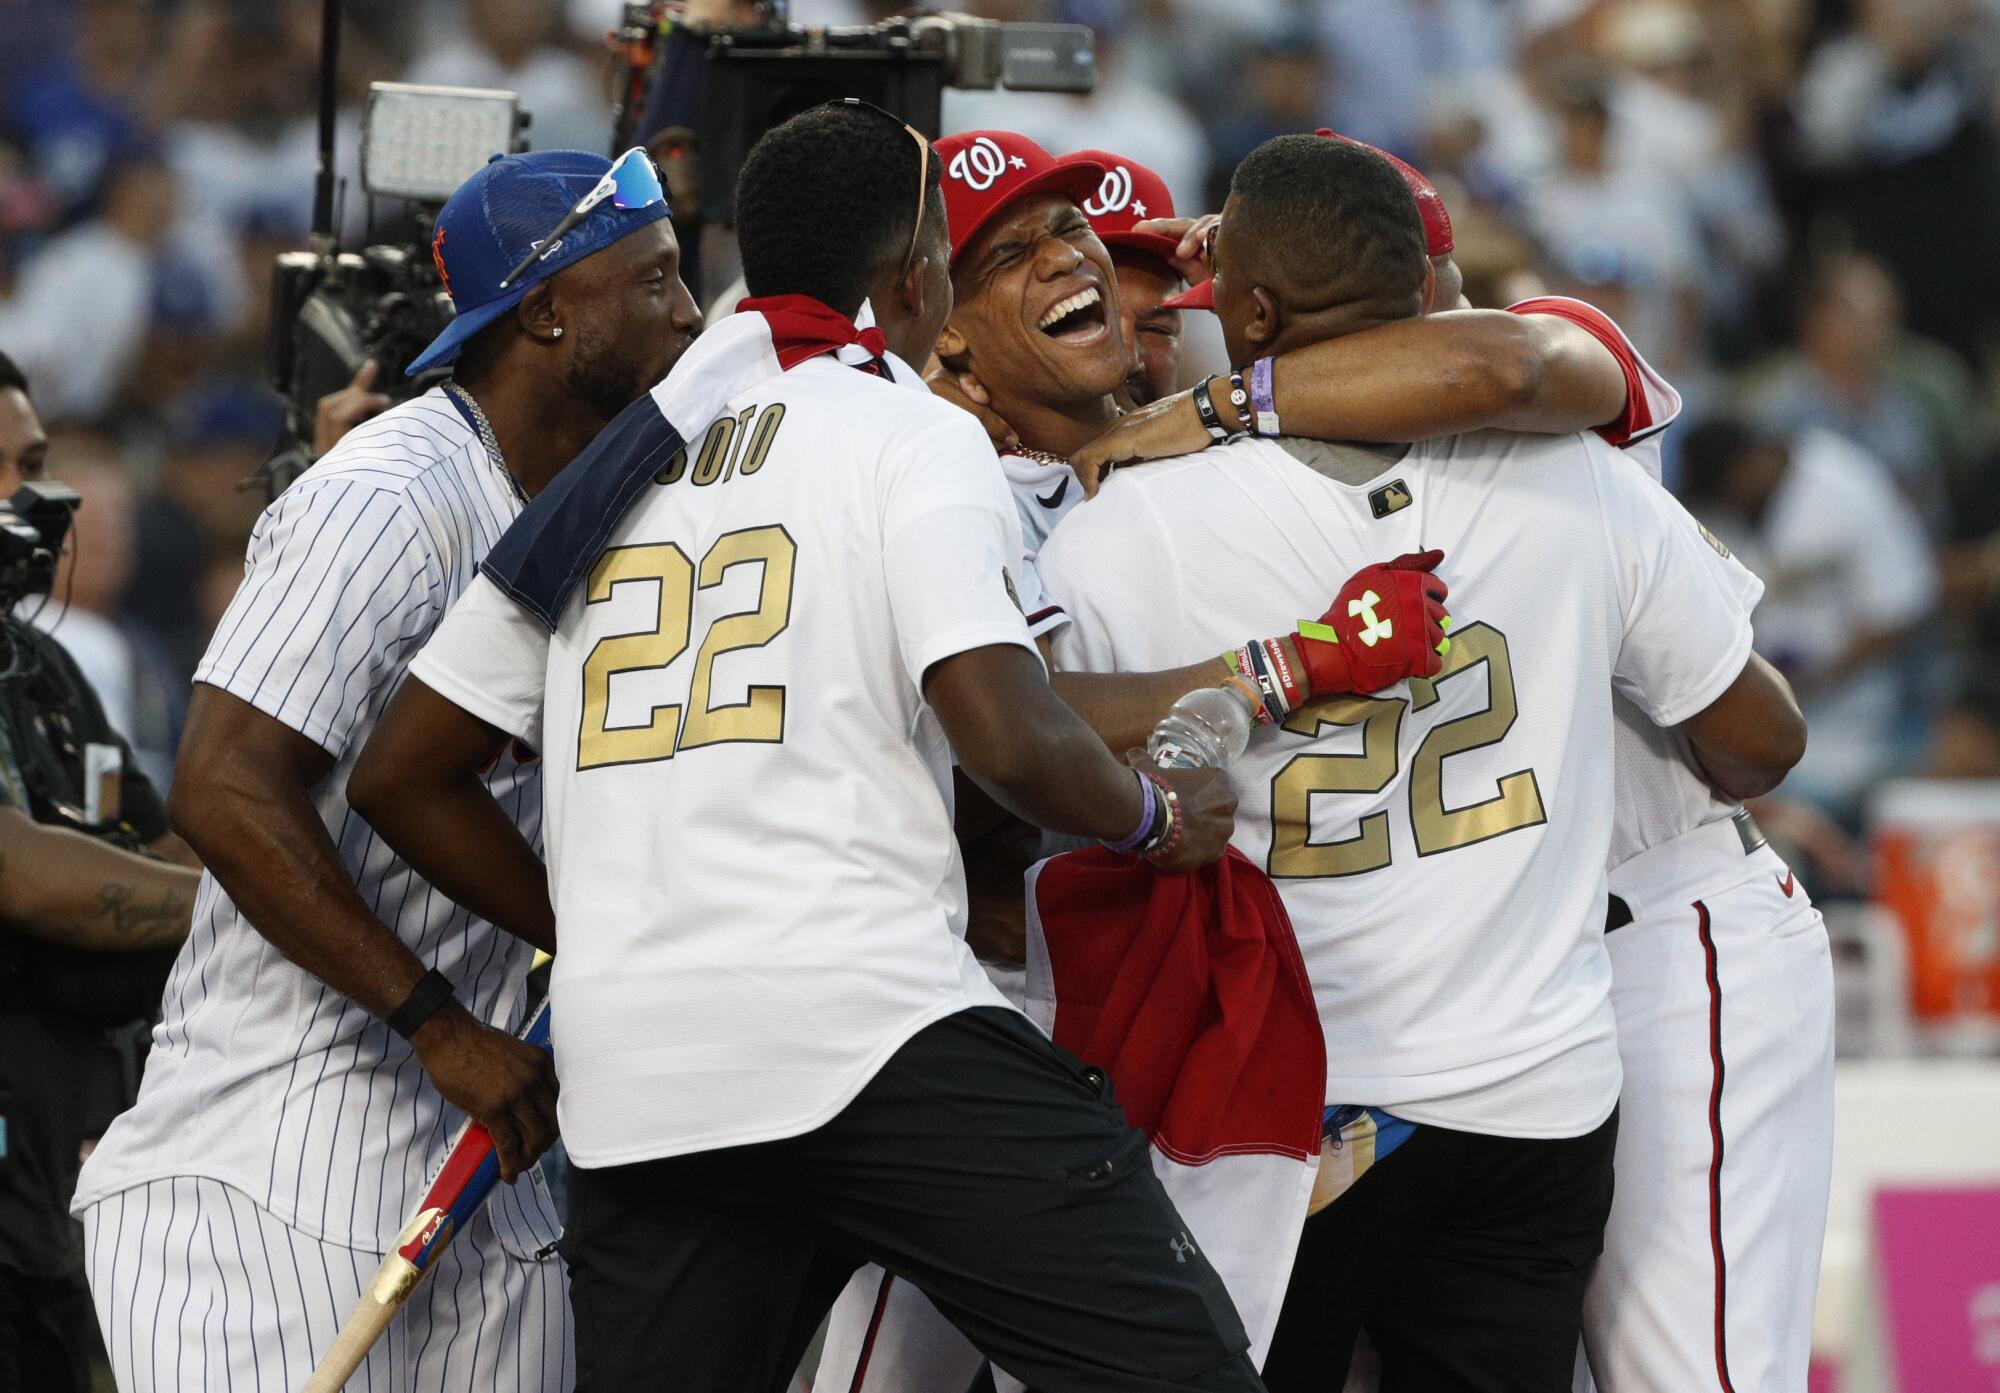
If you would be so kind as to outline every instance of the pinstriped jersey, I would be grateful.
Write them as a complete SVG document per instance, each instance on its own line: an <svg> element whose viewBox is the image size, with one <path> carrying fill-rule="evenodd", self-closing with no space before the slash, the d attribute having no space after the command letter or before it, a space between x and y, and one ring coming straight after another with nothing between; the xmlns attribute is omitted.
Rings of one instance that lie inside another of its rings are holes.
<svg viewBox="0 0 2000 1393"><path fill-rule="evenodd" d="M532 948L454 905L398 860L346 802L352 764L415 654L522 504L514 485L450 397L437 388L358 427L263 513L248 548L245 577L195 674L326 748L336 765L312 797L362 900L426 963L455 981L459 998L481 1021L507 1028L519 1022ZM315 1237L381 1250L402 1227L462 1118L431 1086L408 1044L371 1015L284 957L242 914L211 873L202 877L189 937L169 978L139 1101L115 1122L84 1170L76 1205L163 1176L204 1176L235 1186L278 1216ZM500 1188L494 1222L504 1244L530 1254L555 1237L553 1214L537 1173L534 1184ZM540 772L525 748L502 755L486 781L530 842L540 848Z"/></svg>

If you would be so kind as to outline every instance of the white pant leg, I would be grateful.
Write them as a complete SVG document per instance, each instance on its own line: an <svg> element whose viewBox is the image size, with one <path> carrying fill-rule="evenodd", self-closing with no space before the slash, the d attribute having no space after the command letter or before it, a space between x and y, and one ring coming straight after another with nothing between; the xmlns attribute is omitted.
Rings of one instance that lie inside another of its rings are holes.
<svg viewBox="0 0 2000 1393"><path fill-rule="evenodd" d="M404 1386L412 1393L439 1393L439 1389L471 1393L566 1393L574 1384L574 1354L566 1269L553 1253L539 1261L501 1244L494 1230L494 1206L487 1205L445 1250L401 1319L409 1351Z"/></svg>
<svg viewBox="0 0 2000 1393"><path fill-rule="evenodd" d="M813 1381L814 1393L964 1393L985 1361L979 1351L942 1316L919 1289L871 1264L857 1271L833 1307L819 1370Z"/></svg>
<svg viewBox="0 0 2000 1393"><path fill-rule="evenodd" d="M292 1390L302 1386L374 1274L381 1255L322 1241L292 1228L228 1185L204 1178L177 1177L141 1185L99 1201L83 1213L91 1290L119 1393L179 1393L187 1389ZM358 1393L567 1393L573 1380L566 1279L559 1260L523 1261L503 1251L484 1212L456 1239L347 1385Z"/></svg>
<svg viewBox="0 0 2000 1393"><path fill-rule="evenodd" d="M1616 1159L1616 1194L1601 1257L1585 1301L1587 1368L1579 1361L1578 1387L1612 1393L1804 1393L1831 1165L1832 1131L1832 979L1829 949L1821 917L1779 859L1767 850L1756 853L1757 873L1733 888L1677 910L1658 910L1608 935L1624 1081Z"/></svg>
<svg viewBox="0 0 2000 1393"><path fill-rule="evenodd" d="M301 1386L371 1276L377 1259L308 1237L290 1228L231 1187L191 1176L154 1181L107 1197L83 1211L92 1293L119 1393L178 1393L186 1389L291 1389ZM379 1344L353 1382L354 1388L390 1389L390 1350Z"/></svg>

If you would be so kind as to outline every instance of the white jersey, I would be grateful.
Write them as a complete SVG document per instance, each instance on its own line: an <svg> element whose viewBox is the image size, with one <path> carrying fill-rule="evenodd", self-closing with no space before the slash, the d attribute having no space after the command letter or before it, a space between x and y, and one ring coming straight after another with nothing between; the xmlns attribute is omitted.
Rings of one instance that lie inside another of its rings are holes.
<svg viewBox="0 0 2000 1393"><path fill-rule="evenodd" d="M1621 695L1615 695L1614 806L1609 864L1615 868L1645 850L1663 844L1694 828L1732 816L1742 806L1717 793L1692 765L1682 736L1654 725L1636 705ZM1565 297L1547 295L1509 306L1513 314L1558 316L1584 328L1609 350L1622 368L1627 387L1626 407L1619 418L1594 432L1639 464L1655 482L1662 480L1661 434L1678 418L1683 404L1679 394L1638 352L1614 321L1590 304ZM1762 596L1763 583L1724 548L1725 570L1746 618Z"/></svg>
<svg viewBox="0 0 2000 1393"><path fill-rule="evenodd" d="M1733 681L1748 657L1751 633L1708 542L1672 497L1593 436L1535 437L1488 432L1424 443L1362 483L1339 483L1267 440L1248 440L1118 475L1054 534L1041 554L1047 585L1075 621L1055 642L1062 665L1090 670L1159 670L1186 664L1270 629L1273 614L1315 614L1331 579L1404 552L1443 547L1456 625L1444 673L1370 698L1311 703L1277 730L1259 730L1235 768L1238 847L1275 877L1298 934L1327 1034L1329 1103L1376 1105L1416 1122L1517 1137L1577 1136L1599 1125L1615 1105L1620 1081L1602 931L1612 792L1612 684L1664 726L1699 712Z"/></svg>
<svg viewBox="0 0 2000 1393"><path fill-rule="evenodd" d="M674 456L626 511L549 631L486 578L474 585L412 668L428 686L501 728L542 737L551 886L562 945L551 986L562 1129L572 1157L592 1168L797 1135L831 1120L902 1043L924 1026L971 1005L1005 1005L964 943L966 889L952 826L949 747L919 685L932 663L977 646L1032 643L1013 592L1021 539L992 451L976 421L909 382L894 385L822 356L736 395L703 442Z"/></svg>
<svg viewBox="0 0 2000 1393"><path fill-rule="evenodd" d="M350 808L344 793L353 762L415 653L521 506L514 487L450 397L435 389L358 427L263 513L248 548L245 577L195 675L322 745L337 761L313 800L361 897L425 963L454 980L459 1000L480 1020L507 1029L519 1023L532 948L456 906L409 870ZM408 1044L373 1016L287 959L252 926L210 874L202 877L189 936L169 978L138 1102L111 1126L83 1169L75 1207L136 1185L169 1177L205 1177L232 1187L312 1237L382 1251L406 1222L463 1116L435 1093ZM558 1233L538 1173L533 1184L499 1188L495 1226L529 1256ZM539 844L540 793L536 767L506 754L488 775L489 788L532 844Z"/></svg>
<svg viewBox="0 0 2000 1393"><path fill-rule="evenodd" d="M1032 634L1038 637L1053 633L1069 621L1061 607L1048 597L1039 577L1038 552L1056 524L1083 499L1083 491L1066 462L1004 451L999 457L1012 496L1023 539L1022 600Z"/></svg>

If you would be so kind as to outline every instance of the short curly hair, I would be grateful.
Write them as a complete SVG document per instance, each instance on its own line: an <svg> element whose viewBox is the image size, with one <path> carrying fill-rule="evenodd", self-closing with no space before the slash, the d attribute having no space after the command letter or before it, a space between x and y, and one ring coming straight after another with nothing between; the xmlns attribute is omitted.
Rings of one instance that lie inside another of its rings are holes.
<svg viewBox="0 0 2000 1393"><path fill-rule="evenodd" d="M767 131L752 148L739 175L736 212L738 245L746 283L752 295L806 294L845 314L854 315L876 278L900 265L912 239L911 219L918 201L919 151L908 133L879 111L863 106L830 104L812 108ZM936 153L929 153L924 231L942 235L944 215Z"/></svg>
<svg viewBox="0 0 2000 1393"><path fill-rule="evenodd" d="M1267 140L1243 160L1234 173L1230 189L1238 204L1236 223L1257 249L1260 268L1273 276L1274 287L1311 302L1356 301L1421 293L1429 266L1425 234L1415 200L1401 174L1378 153L1361 145L1303 135L1286 135Z"/></svg>

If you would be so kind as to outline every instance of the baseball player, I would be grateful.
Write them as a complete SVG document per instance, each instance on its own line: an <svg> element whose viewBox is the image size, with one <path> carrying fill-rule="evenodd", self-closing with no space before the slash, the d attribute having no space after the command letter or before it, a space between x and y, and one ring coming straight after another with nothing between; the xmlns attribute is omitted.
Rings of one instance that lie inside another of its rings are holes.
<svg viewBox="0 0 2000 1393"><path fill-rule="evenodd" d="M1609 1207L1619 1072L1601 920L1612 807L1613 684L1694 751L1718 782L1745 794L1773 786L1803 747L1803 727L1783 685L1750 655L1749 606L1738 582L1680 506L1593 436L1542 438L1485 432L1396 451L1245 439L1202 455L1117 475L1052 537L1042 555L1046 580L1076 621L1055 640L1065 665L1154 667L1211 644L1298 588L1286 557L1446 547L1457 623L1444 673L1391 698L1303 705L1274 739L1260 735L1233 772L1245 812L1236 843L1276 877L1298 928L1328 1036L1330 1105L1347 1167L1347 1189L1310 1220L1266 1375L1274 1389L1339 1386L1359 1327L1374 1334L1389 1387L1557 1389L1569 1386L1586 1279ZM1247 363L1418 312L1434 284L1413 199L1394 170L1370 151L1292 136L1264 145L1240 167L1215 245L1215 298L1233 360ZM1175 627L1135 623L1141 598L1167 590L1183 620ZM1200 416L1217 437L1229 433L1209 390L1197 389Z"/></svg>
<svg viewBox="0 0 2000 1393"><path fill-rule="evenodd" d="M448 701L545 750L551 884L563 941L551 984L565 1141L575 1162L568 1236L582 1389L638 1387L668 1371L690 1387L767 1389L787 1378L835 1292L862 1259L903 1270L984 1347L1047 1389L1257 1389L1229 1299L1147 1167L1101 1076L1058 1051L994 991L961 941L963 891L949 814L950 753L1003 804L1042 824L1140 849L1172 870L1221 855L1232 801L1210 770L1156 777L1126 769L1050 692L1013 589L1019 532L980 427L930 394L899 356L928 348L951 305L944 226L929 144L880 110L843 102L799 115L760 139L739 180L739 241L752 298L620 420L504 540L424 653L356 775L370 811L385 809L412 721ZM489 852L528 869L532 849L501 837ZM1132 1298L1113 1307L1094 1298L1108 1281Z"/></svg>
<svg viewBox="0 0 2000 1393"><path fill-rule="evenodd" d="M1681 743L1664 736L1627 697L1616 694L1609 952L1623 1076L1614 1205L1584 1307L1587 1361L1579 1360L1576 1387L1616 1393L1669 1393L1708 1385L1798 1393L1805 1385L1832 1153L1832 978L1824 925L1808 896L1735 799L1717 791ZM1533 430L1592 429L1658 480L1661 434L1679 415L1681 399L1604 314L1576 300L1542 296L1498 313L1446 314L1323 342L1281 357L1272 407L1287 433L1321 439L1417 440L1439 433L1499 426ZM1171 456L1208 443L1189 398L1156 413L1129 416L1078 458L1085 479L1105 460ZM1428 179L1398 162L1422 213L1439 296L1459 283L1448 213ZM1725 566L1753 607L1763 586L1732 558ZM1161 228L1192 252L1201 230L1175 223ZM1248 427L1223 396L1215 399L1229 427ZM1208 308L1206 283L1182 298Z"/></svg>
<svg viewBox="0 0 2000 1393"><path fill-rule="evenodd" d="M508 1034L521 1018L531 947L434 893L349 808L346 785L357 753L414 654L514 515L620 410L669 367L697 328L657 177L641 151L619 159L556 151L493 159L441 211L432 248L459 315L412 367L456 362L453 380L360 426L265 512L250 543L245 579L202 660L170 811L207 865L188 942L169 981L139 1101L112 1126L84 1169L74 1207L85 1223L90 1282L118 1387L128 1393L192 1387L298 1388L398 1232L466 1112L493 1130L510 1181L448 1255L363 1368L373 1390L566 1390L573 1375L570 1324L553 1208L532 1161L554 1135L553 1082L544 1055ZM539 837L539 774L532 752L517 746L492 762L486 806L530 843Z"/></svg>
<svg viewBox="0 0 2000 1393"><path fill-rule="evenodd" d="M1178 237L1139 228L1138 223L1176 219L1171 194L1158 174L1144 165L1107 151L1087 148L1068 158L1099 163L1106 170L1097 190L1080 204L1094 231L1109 251L1116 273L1120 326L1132 362L1123 389L1131 404L1141 406L1179 390L1183 339L1181 310L1165 302L1186 288L1182 273L1176 264Z"/></svg>

